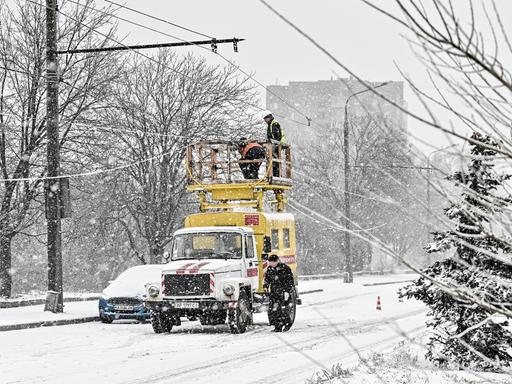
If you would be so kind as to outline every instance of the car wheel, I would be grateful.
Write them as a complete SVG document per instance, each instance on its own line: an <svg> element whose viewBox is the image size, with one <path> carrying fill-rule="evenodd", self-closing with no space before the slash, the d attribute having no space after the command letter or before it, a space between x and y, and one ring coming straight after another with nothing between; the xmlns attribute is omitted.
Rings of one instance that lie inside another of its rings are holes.
<svg viewBox="0 0 512 384"><path fill-rule="evenodd" d="M250 305L246 292L241 291L239 297L236 308L232 308L228 310L228 321L231 333L236 334L241 334L245 332L250 321L251 314Z"/></svg>
<svg viewBox="0 0 512 384"><path fill-rule="evenodd" d="M113 318L103 317L100 318L100 319L102 323L109 324L113 322Z"/></svg>

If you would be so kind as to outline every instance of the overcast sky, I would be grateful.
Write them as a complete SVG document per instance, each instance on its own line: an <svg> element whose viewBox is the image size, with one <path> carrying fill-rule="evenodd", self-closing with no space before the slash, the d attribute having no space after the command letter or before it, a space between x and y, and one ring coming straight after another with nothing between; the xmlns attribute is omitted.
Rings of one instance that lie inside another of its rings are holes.
<svg viewBox="0 0 512 384"><path fill-rule="evenodd" d="M241 66L245 71L250 72L263 84L286 84L290 81L312 81L331 78L335 72L342 76L348 75L302 37L276 17L257 0L152 0L148 1L124 0L123 4L220 39L235 37L248 39L240 44L239 53L234 53L230 44L218 46L221 53ZM398 25L364 4L361 0L324 0L308 1L286 0L268 0L272 5L316 39L352 70L363 78L373 81L402 80L397 66L415 80L419 86L429 87L428 78L423 67L415 57L406 41L401 35L404 31ZM127 43L169 42L174 40L157 33L145 30L121 21L119 31ZM146 17L124 10L119 10L118 15L188 40L196 40L202 37ZM409 118L409 130L412 136L432 143L436 148L450 144L445 136L432 129L417 123ZM512 14L512 0L496 0L505 21L509 21ZM423 112L421 106L410 90L406 89L405 97L411 110ZM196 54L204 55L213 63L223 63L215 55L198 48L191 48ZM395 11L392 0L374 0L391 11ZM433 149L415 139L415 143L423 152L429 152ZM97 0L97 6L107 5L104 0ZM176 48L184 53L188 48Z"/></svg>
<svg viewBox="0 0 512 384"><path fill-rule="evenodd" d="M311 81L332 78L334 71L343 77L348 75L302 37L276 17L257 0L220 0L216 1L194 0L181 1L171 0L154 0L142 2L137 0L125 0L126 5L147 12L218 38L240 37L248 39L240 44L240 53L234 54L231 45L220 46L219 51L239 64L248 72L254 72L257 79L264 84L285 84L290 81ZM421 84L426 84L427 79L423 69L400 34L404 32L398 25L357 0L329 1L325 0L309 1L282 0L269 2L325 46L358 75L372 81L402 80L396 66L401 68ZM164 36L122 23L119 31L128 35L126 41L133 43L170 41ZM119 11L120 15L186 39L197 39L201 37L159 22L125 11ZM448 143L445 137L432 129L420 125L409 119L409 129L412 135L431 142L438 147ZM410 91L406 90L406 99L411 109L421 108ZM213 54L194 47L197 53L208 56L214 63L218 62ZM429 147L418 143L422 150L429 152ZM392 1L387 0L385 4L391 6Z"/></svg>

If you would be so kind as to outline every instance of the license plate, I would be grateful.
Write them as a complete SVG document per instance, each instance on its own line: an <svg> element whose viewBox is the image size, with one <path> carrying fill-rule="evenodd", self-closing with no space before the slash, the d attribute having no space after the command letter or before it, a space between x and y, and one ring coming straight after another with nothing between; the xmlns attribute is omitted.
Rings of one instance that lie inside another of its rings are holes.
<svg viewBox="0 0 512 384"><path fill-rule="evenodd" d="M124 311L133 310L134 307L129 305L115 305L114 308L116 310L120 310Z"/></svg>
<svg viewBox="0 0 512 384"><path fill-rule="evenodd" d="M176 302L178 303L174 303L174 308L181 309L195 309L199 308L199 303L195 302Z"/></svg>

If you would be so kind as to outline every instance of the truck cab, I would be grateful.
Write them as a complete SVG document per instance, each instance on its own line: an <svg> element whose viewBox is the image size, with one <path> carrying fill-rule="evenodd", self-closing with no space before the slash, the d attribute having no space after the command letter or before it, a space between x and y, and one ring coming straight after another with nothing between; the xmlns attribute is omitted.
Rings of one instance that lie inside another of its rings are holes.
<svg viewBox="0 0 512 384"><path fill-rule="evenodd" d="M174 234L169 256L171 261L163 268L161 285L158 289L159 293L154 299L146 301L152 304L152 310L159 312L161 320L156 326L168 331L174 325L180 325L182 316L191 320L199 319L202 325L224 324L229 316L233 333L243 333L246 327L252 323L253 295L259 283L258 266L260 262L256 256L256 251L254 231L250 228L238 227L192 227L179 230Z"/></svg>
<svg viewBox="0 0 512 384"><path fill-rule="evenodd" d="M283 177L265 176L259 180L246 181L236 179L234 169L227 169L229 180L209 180L205 175L220 177L220 168L211 162L221 159L225 168L225 155L216 142L216 151L204 143L199 147L202 159L207 148L215 155L207 164L194 164L193 150L188 149L189 182L188 190L198 194L200 212L186 216L184 228L176 231L165 252L168 263L164 266L160 284L148 284L145 305L150 310L153 328L156 333L169 331L175 326L181 325L181 319L199 320L202 325L218 325L227 322L232 333L243 333L253 322L253 313L265 308L265 295L263 284L267 255L276 253L292 270L297 285L297 271L295 225L294 216L284 211L284 191L290 187L288 179ZM264 211L265 192L275 192L274 211ZM289 314L292 323L295 317L295 305L300 302L295 289L290 305ZM269 156L273 156L275 152L269 145ZM265 169L274 169L271 160ZM211 169L209 173L202 173L205 168ZM281 167L289 171L289 165Z"/></svg>

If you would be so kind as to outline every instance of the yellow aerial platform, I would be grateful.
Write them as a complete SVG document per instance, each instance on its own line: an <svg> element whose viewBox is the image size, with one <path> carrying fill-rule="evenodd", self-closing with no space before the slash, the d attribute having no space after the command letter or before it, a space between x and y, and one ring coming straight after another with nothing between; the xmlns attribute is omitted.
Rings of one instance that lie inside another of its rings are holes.
<svg viewBox="0 0 512 384"><path fill-rule="evenodd" d="M277 212L284 212L286 203L285 192L292 188L292 167L290 146L277 142L258 142L266 151L266 159L256 160L241 160L235 143L224 141L202 142L188 146L186 164L188 185L186 189L190 192L197 192L200 205L200 211L205 212L211 210L232 210L242 208L253 208L258 211L263 211L265 192L270 191L274 192L275 199L271 201ZM248 163L260 163L260 170L258 179L244 179L239 165Z"/></svg>
<svg viewBox="0 0 512 384"><path fill-rule="evenodd" d="M259 283L256 291L263 294L263 281L265 264L263 259L265 238L269 241L272 254L277 254L283 262L289 265L293 272L296 285L298 282L295 221L293 214L285 213L286 203L285 192L292 188L291 146L277 142L258 142L267 152L264 160L241 160L236 144L229 142L201 142L187 147L186 171L187 169L188 192L197 192L201 212L187 216L184 227L247 226L254 230L257 254L259 260L258 269ZM257 179L244 179L239 165L248 163L260 163L260 171ZM273 200L268 201L275 212L264 212L264 199L270 195L265 192L273 192Z"/></svg>

